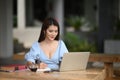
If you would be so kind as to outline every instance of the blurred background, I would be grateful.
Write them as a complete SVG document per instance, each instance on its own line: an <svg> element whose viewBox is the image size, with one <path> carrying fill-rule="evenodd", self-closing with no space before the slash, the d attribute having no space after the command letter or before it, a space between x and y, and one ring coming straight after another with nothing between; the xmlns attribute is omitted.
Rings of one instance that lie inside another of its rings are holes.
<svg viewBox="0 0 120 80"><path fill-rule="evenodd" d="M61 31L60 34L61 34L61 38L64 40L67 47L70 52L86 51L90 51L92 53L97 53L120 54L120 4L120 0L0 0L0 59L0 63L3 64L9 62L8 60L15 54L25 54L29 49L32 46L33 42L37 41L40 33L41 27L43 20L47 17L54 17L59 22Z"/></svg>

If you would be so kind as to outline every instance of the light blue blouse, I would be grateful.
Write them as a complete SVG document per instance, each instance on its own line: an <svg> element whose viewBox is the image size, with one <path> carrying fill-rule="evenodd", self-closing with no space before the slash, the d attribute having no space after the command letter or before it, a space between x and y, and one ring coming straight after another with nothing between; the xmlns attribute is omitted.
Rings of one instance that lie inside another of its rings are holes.
<svg viewBox="0 0 120 80"><path fill-rule="evenodd" d="M37 42L33 43L33 44L29 52L27 54L26 52L25 58L27 61L31 61L31 62L35 63L35 59L39 59L42 63L43 62L47 64L49 68L57 70L58 68L59 70L59 64L58 66L59 62L60 60L61 62L61 58L62 58L64 53L68 53L68 50L66 46L62 40L59 40L59 43L57 49L54 54L51 58L50 60L45 54L41 48L39 44L39 42Z"/></svg>

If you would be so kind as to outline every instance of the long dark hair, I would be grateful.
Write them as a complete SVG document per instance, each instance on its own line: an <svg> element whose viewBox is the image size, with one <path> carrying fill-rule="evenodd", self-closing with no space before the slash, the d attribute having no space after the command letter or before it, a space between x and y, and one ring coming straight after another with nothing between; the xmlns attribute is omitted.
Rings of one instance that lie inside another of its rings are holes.
<svg viewBox="0 0 120 80"><path fill-rule="evenodd" d="M40 34L38 41L39 42L43 41L45 38L46 31L49 27L51 25L57 26L58 30L58 34L55 39L55 40L59 40L60 31L58 22L53 18L49 17L51 18L46 18L43 23L42 26Z"/></svg>

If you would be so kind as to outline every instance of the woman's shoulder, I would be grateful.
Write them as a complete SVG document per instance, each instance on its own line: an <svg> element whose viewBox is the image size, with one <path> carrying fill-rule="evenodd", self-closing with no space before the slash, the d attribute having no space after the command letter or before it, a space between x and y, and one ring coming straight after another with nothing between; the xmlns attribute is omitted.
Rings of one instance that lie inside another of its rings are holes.
<svg viewBox="0 0 120 80"><path fill-rule="evenodd" d="M62 46L66 45L65 44L63 40L59 40L59 44Z"/></svg>
<svg viewBox="0 0 120 80"><path fill-rule="evenodd" d="M60 43L64 43L64 42L61 38L59 41Z"/></svg>
<svg viewBox="0 0 120 80"><path fill-rule="evenodd" d="M34 41L36 42L33 42L32 47L38 47L39 42L38 41Z"/></svg>

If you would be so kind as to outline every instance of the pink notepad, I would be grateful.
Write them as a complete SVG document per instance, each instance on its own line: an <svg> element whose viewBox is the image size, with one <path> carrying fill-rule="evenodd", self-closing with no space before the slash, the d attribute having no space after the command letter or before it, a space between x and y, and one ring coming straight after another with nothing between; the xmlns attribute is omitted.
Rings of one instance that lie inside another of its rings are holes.
<svg viewBox="0 0 120 80"><path fill-rule="evenodd" d="M1 66L0 68L0 71L5 72L13 72L17 70L20 70L27 69L26 65L20 64L12 64L10 65Z"/></svg>

